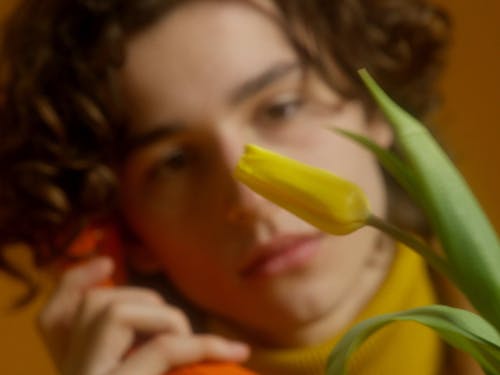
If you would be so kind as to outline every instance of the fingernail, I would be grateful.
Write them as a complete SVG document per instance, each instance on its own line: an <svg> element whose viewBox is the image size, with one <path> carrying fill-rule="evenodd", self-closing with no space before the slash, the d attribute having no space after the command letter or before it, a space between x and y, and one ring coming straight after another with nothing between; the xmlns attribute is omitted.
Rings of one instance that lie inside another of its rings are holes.
<svg viewBox="0 0 500 375"><path fill-rule="evenodd" d="M244 343L240 342L230 342L229 345L229 349L230 353L236 357L241 358L246 358L250 353L250 349L248 345Z"/></svg>
<svg viewBox="0 0 500 375"><path fill-rule="evenodd" d="M106 276L112 273L114 267L114 263L111 258L110 258L106 256L99 256L89 261L89 266L90 266L93 273L97 276Z"/></svg>

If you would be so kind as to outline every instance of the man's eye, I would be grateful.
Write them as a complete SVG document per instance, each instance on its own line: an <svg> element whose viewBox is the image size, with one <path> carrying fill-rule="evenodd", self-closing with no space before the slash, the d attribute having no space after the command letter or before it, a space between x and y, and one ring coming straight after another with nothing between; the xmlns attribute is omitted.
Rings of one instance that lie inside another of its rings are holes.
<svg viewBox="0 0 500 375"><path fill-rule="evenodd" d="M300 110L304 103L301 98L285 98L287 99L280 100L273 103L264 107L261 111L259 116L259 121L270 122L278 122L287 120L293 117Z"/></svg>
<svg viewBox="0 0 500 375"><path fill-rule="evenodd" d="M184 150L176 150L171 153L171 154L167 156L163 162L163 165L168 168L172 170L177 170L181 169L185 167L188 161L187 154Z"/></svg>
<svg viewBox="0 0 500 375"><path fill-rule="evenodd" d="M174 174L179 173L186 169L190 163L192 158L187 150L181 149L177 149L171 151L165 156L157 161L153 166L149 174L151 179L155 179L161 177L168 177Z"/></svg>

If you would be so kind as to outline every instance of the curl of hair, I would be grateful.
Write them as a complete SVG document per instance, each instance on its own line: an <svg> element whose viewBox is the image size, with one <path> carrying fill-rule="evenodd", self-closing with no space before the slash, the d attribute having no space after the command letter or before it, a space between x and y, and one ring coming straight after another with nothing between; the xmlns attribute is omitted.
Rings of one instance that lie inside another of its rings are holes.
<svg viewBox="0 0 500 375"><path fill-rule="evenodd" d="M154 21L172 1L64 0L24 0L5 26L0 59L3 80L1 89L3 99L0 106L0 249L10 242L23 242L33 245L38 263L44 262L60 254L67 240L65 236L71 234L85 219L108 212L113 208L116 187L111 165L117 161L119 141L123 128L114 73L123 60L123 50L126 34Z"/></svg>
<svg viewBox="0 0 500 375"><path fill-rule="evenodd" d="M446 48L450 38L450 20L444 10L424 0L345 0L341 1L323 0L310 1L290 0L275 0L291 25L290 32L304 57L317 68L327 81L331 80L334 87L339 84L334 81L338 67L356 86L350 89L353 96L367 98L357 73L359 68L366 68L393 98L410 112L417 116L421 117L428 113L437 103L436 81L443 67ZM333 60L337 66L333 68Z"/></svg>
<svg viewBox="0 0 500 375"><path fill-rule="evenodd" d="M23 0L4 29L0 65L2 81L0 108L0 268L9 269L2 260L4 245L14 242L24 242L34 246L37 263L49 261L60 255L67 240L66 236L76 231L85 220L112 212L115 208L116 184L112 166L120 161L120 143L125 127L115 75L124 58L124 46L129 36L151 24L171 8L183 2L179 0ZM442 64L442 51L447 41L449 22L443 12L421 0L274 0L284 16L286 26L299 53L328 78L333 80L332 57L357 86L357 95L362 93L356 71L359 67L366 67L392 96L417 116L424 114L435 102L434 82ZM303 38L304 30L309 40Z"/></svg>

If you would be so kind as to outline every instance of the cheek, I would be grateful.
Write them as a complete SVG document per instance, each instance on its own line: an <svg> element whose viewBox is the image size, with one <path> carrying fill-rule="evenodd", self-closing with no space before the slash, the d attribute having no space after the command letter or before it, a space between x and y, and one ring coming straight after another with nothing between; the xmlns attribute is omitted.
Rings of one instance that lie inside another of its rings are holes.
<svg viewBox="0 0 500 375"><path fill-rule="evenodd" d="M153 189L142 190L130 184L124 186L133 187L124 191L122 201L123 214L131 229L138 238L160 258L166 260L183 254L194 255L204 246L216 247L223 240L225 207L230 193L221 179L215 178L201 179L195 179L180 183L174 188L157 186Z"/></svg>
<svg viewBox="0 0 500 375"><path fill-rule="evenodd" d="M311 165L327 170L360 186L367 195L374 213L381 215L385 214L386 197L385 184L380 166L373 154L351 140L337 133L333 130L320 129L319 131L315 131L304 137L311 146L297 151L301 160ZM370 138L370 129L361 105L355 102L349 102L342 111L331 116L331 120L336 128L342 129Z"/></svg>

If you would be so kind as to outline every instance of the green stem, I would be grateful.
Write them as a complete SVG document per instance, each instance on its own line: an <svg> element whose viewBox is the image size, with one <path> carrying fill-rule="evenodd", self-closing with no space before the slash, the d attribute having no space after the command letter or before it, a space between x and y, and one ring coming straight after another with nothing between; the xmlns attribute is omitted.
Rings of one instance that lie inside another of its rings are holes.
<svg viewBox="0 0 500 375"><path fill-rule="evenodd" d="M378 217L372 215L367 219L366 224L380 230L406 245L423 257L431 266L453 281L454 279L447 265L446 261L424 242L414 235L402 230L394 225L383 220Z"/></svg>

